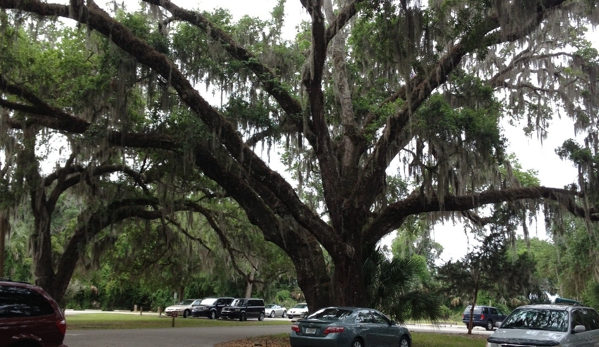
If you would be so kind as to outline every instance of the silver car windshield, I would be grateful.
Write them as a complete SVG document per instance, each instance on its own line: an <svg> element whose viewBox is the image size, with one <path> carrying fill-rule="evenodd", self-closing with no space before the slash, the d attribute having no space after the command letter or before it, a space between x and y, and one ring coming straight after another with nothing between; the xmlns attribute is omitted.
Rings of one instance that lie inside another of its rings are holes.
<svg viewBox="0 0 599 347"><path fill-rule="evenodd" d="M184 300L181 302L177 304L179 305L190 305L195 301L192 299L188 299Z"/></svg>
<svg viewBox="0 0 599 347"><path fill-rule="evenodd" d="M302 308L307 308L307 304L306 303L302 303L301 304L297 304L297 305L293 307L295 308L299 308L304 309Z"/></svg>
<svg viewBox="0 0 599 347"><path fill-rule="evenodd" d="M502 329L516 329L539 330L562 332L567 332L569 324L568 312L564 310L557 310L534 308L520 308L511 313L509 317L505 319L501 326Z"/></svg>

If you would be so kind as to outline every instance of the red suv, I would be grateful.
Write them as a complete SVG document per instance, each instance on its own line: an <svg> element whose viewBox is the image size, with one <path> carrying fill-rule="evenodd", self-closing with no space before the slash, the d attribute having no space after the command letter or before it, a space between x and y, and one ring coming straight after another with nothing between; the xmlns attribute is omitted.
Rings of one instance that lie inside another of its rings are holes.
<svg viewBox="0 0 599 347"><path fill-rule="evenodd" d="M63 344L66 328L66 322L65 317L55 300L41 288L27 283L11 281L0 277L0 347L68 347Z"/></svg>

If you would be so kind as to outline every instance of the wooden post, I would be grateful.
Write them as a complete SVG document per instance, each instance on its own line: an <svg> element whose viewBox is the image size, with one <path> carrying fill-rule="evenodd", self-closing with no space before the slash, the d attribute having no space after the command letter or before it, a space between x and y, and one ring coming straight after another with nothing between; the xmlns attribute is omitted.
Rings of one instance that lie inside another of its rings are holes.
<svg viewBox="0 0 599 347"><path fill-rule="evenodd" d="M171 317L172 315L172 327L175 327L175 319L178 315L178 312L177 311L173 311Z"/></svg>
<svg viewBox="0 0 599 347"><path fill-rule="evenodd" d="M143 311L143 307L141 304L140 306L140 315L141 317Z"/></svg>

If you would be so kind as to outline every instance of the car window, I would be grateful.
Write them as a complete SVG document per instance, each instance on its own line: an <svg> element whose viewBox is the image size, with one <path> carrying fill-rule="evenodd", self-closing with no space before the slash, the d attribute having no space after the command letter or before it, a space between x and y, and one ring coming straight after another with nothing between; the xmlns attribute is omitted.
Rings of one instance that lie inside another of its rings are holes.
<svg viewBox="0 0 599 347"><path fill-rule="evenodd" d="M54 309L48 301L41 295L37 292L29 288L10 286L0 286L0 318L23 317L41 316L54 314Z"/></svg>
<svg viewBox="0 0 599 347"><path fill-rule="evenodd" d="M265 308L276 308L275 305L271 304L267 304L269 305L265 305Z"/></svg>
<svg viewBox="0 0 599 347"><path fill-rule="evenodd" d="M354 312L351 310L343 309L328 307L330 308L325 308L317 311L308 317L312 319L329 320L339 320L344 319L352 314Z"/></svg>
<svg viewBox="0 0 599 347"><path fill-rule="evenodd" d="M490 311L492 315L497 315L498 312L497 309L493 308L491 308Z"/></svg>
<svg viewBox="0 0 599 347"><path fill-rule="evenodd" d="M599 329L599 315L595 310L591 309L581 309L580 311L582 316L582 320L587 330L595 330Z"/></svg>
<svg viewBox="0 0 599 347"><path fill-rule="evenodd" d="M390 323L386 317L379 313L375 311L373 311L371 312L374 319L374 322L380 324L385 324L389 325Z"/></svg>
<svg viewBox="0 0 599 347"><path fill-rule="evenodd" d="M234 299L231 305L232 306L245 306L247 302L247 299Z"/></svg>
<svg viewBox="0 0 599 347"><path fill-rule="evenodd" d="M356 323L373 323L373 321L374 321L370 312L366 310L361 310L363 311L359 311L356 317Z"/></svg>
<svg viewBox="0 0 599 347"><path fill-rule="evenodd" d="M202 305L213 305L217 300L217 298L205 298L207 299L203 299L201 302Z"/></svg>
<svg viewBox="0 0 599 347"><path fill-rule="evenodd" d="M190 305L195 301L192 299L186 299L182 301L177 304L178 305Z"/></svg>
<svg viewBox="0 0 599 347"><path fill-rule="evenodd" d="M296 308L301 308L299 309L307 308L307 304L305 303L299 303L301 304L297 304L297 305L293 307Z"/></svg>
<svg viewBox="0 0 599 347"><path fill-rule="evenodd" d="M482 311L484 314L488 314L489 312L488 308L487 307L483 307Z"/></svg>
<svg viewBox="0 0 599 347"><path fill-rule="evenodd" d="M568 312L564 310L555 310L540 308L518 308L511 313L504 321L500 328L507 329L517 329L538 330L557 331L564 332L568 331L569 323Z"/></svg>
<svg viewBox="0 0 599 347"><path fill-rule="evenodd" d="M571 326L572 330L575 326L581 325L585 326L584 325L583 319L580 310L573 310L571 316Z"/></svg>
<svg viewBox="0 0 599 347"><path fill-rule="evenodd" d="M474 314L480 314L482 309L481 308L480 306L475 306L474 309ZM464 314L470 314L471 308L471 306L469 306L464 310Z"/></svg>

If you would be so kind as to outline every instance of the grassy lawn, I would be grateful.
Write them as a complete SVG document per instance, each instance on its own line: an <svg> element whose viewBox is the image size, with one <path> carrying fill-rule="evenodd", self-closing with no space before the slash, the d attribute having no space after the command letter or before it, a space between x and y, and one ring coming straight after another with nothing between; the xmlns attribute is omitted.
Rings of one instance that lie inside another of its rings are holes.
<svg viewBox="0 0 599 347"><path fill-rule="evenodd" d="M141 315L133 314L105 313L87 313L83 314L74 314L66 316L68 330L110 329L133 329L156 328L172 328L172 318L164 316L160 317L154 314ZM175 327L197 327L220 326L243 326L259 324L262 325L290 325L290 321L271 321L267 320L260 322L257 320L250 320L243 322L235 320L213 320L205 318L175 318Z"/></svg>

